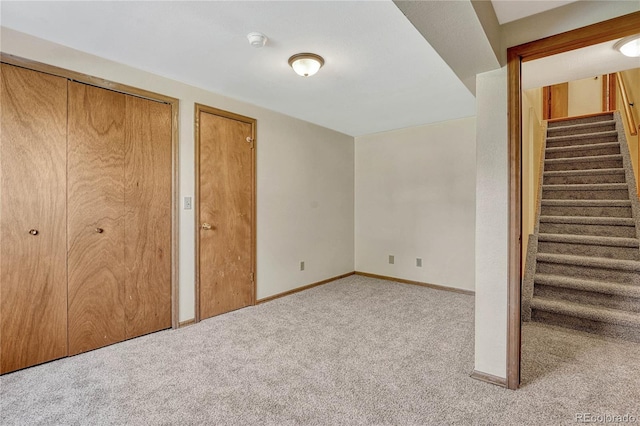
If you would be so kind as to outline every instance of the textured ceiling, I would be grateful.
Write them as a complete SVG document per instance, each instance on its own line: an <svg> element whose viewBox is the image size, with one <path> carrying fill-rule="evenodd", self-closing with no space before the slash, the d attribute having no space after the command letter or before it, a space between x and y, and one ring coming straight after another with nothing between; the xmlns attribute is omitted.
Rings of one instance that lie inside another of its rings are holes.
<svg viewBox="0 0 640 426"><path fill-rule="evenodd" d="M494 45L500 45L499 34L499 26L489 3L478 3L475 7L470 0L456 1L415 1L393 0L399 9L403 12L416 28L447 63L469 90L475 94L476 74L495 69L500 66ZM477 7L482 5L489 6L482 12L490 12L492 22L488 23L494 31L488 33L479 18Z"/></svg>
<svg viewBox="0 0 640 426"><path fill-rule="evenodd" d="M522 80L523 90L535 88L602 75L629 69L640 68L640 58L631 58L623 55L613 48L617 40L603 43L523 63L522 68Z"/></svg>
<svg viewBox="0 0 640 426"><path fill-rule="evenodd" d="M277 2L15 2L1 1L1 22L3 26L234 98L248 102L355 136L475 115L475 98L436 52L391 1L321 2L309 1ZM290 55L307 50L325 57L325 65L316 76L307 78L298 77L286 63ZM263 49L252 48L246 38L247 32L260 31L270 38Z"/></svg>
<svg viewBox="0 0 640 426"><path fill-rule="evenodd" d="M491 0L497 17L500 24L503 24L559 7L576 1L578 0L554 0L550 1L542 0Z"/></svg>

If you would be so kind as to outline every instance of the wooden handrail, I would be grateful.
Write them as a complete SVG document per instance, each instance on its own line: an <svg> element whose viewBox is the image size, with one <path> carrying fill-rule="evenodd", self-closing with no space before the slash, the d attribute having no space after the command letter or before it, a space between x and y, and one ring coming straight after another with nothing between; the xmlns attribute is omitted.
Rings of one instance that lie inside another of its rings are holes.
<svg viewBox="0 0 640 426"><path fill-rule="evenodd" d="M628 95L624 81L620 72L616 72L616 78L624 107L624 114L627 122L630 135L634 136L638 134L638 127L635 122L635 121L629 100Z"/></svg>

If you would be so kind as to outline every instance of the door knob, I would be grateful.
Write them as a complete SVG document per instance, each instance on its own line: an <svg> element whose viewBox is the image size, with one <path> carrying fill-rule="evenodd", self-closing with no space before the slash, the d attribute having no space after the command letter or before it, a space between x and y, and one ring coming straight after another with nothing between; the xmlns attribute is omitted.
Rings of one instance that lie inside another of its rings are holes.
<svg viewBox="0 0 640 426"><path fill-rule="evenodd" d="M38 235L39 233L39 231L35 229L31 229L29 230L29 234L30 234L34 236Z"/></svg>
<svg viewBox="0 0 640 426"><path fill-rule="evenodd" d="M205 230L209 230L212 229L212 225L208 223L203 223L201 226L201 228Z"/></svg>
<svg viewBox="0 0 640 426"><path fill-rule="evenodd" d="M97 233L103 233L104 231L104 229L102 228L96 228L95 231Z"/></svg>

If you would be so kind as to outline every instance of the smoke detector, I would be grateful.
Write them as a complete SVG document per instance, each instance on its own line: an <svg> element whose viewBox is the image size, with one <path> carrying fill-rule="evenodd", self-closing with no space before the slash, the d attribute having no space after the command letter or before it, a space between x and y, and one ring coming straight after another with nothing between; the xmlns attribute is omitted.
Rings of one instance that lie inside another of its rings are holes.
<svg viewBox="0 0 640 426"><path fill-rule="evenodd" d="M265 45L267 41L267 37L263 34L258 32L252 32L247 35L247 39L248 39L251 46L256 48L260 48L264 46Z"/></svg>

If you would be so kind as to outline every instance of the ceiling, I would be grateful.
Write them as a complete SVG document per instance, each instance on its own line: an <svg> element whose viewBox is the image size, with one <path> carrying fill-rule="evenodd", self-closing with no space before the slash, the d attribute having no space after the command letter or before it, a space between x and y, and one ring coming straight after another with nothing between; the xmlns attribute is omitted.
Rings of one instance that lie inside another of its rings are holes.
<svg viewBox="0 0 640 426"><path fill-rule="evenodd" d="M626 57L612 47L618 41L615 40L603 43L523 63L522 68L522 85L524 90L535 88L597 76L629 69L640 68L640 58L634 58Z"/></svg>
<svg viewBox="0 0 640 426"><path fill-rule="evenodd" d="M578 0L555 0L551 1L539 0L491 0L495 12L498 20L501 25L513 21L540 13L574 2Z"/></svg>
<svg viewBox="0 0 640 426"><path fill-rule="evenodd" d="M257 105L355 136L475 115L475 98L444 61L391 1L320 2L314 1L196 2L17 2L1 1L1 24L6 27L95 55ZM326 64L314 77L300 78L290 68L286 60L293 54L308 51L322 55ZM262 50L251 47L245 36L252 31L262 32L270 39Z"/></svg>

